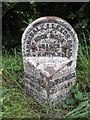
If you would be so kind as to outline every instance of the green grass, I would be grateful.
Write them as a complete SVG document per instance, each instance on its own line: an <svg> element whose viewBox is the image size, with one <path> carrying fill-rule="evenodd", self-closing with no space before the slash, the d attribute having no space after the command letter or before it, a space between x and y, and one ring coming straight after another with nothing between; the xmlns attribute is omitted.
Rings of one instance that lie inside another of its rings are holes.
<svg viewBox="0 0 90 120"><path fill-rule="evenodd" d="M2 114L4 118L29 118L33 117L36 118L40 118L40 116L41 116L43 116L43 111L42 114L42 115L41 114L41 112L42 110L40 105L37 104L39 103L34 102L34 100L26 94L26 92L24 88L23 81L23 66L21 52L16 53L15 55L11 49L12 53L10 53L5 50L4 52L3 61L3 70L2 74L3 72L2 79L3 77L2 86L3 84L2 89L4 89L0 92L2 92L3 109Z"/></svg>
<svg viewBox="0 0 90 120"><path fill-rule="evenodd" d="M26 118L30 117L34 118L32 117L39 118L40 116L40 112L38 108L38 104L37 106L36 108L38 109L35 109L34 106L35 106L37 105L31 100L33 99L31 99L21 91L15 88L9 89L8 87L8 90L5 86L5 89L3 86L4 91L3 100L3 117L6 118ZM32 107L33 106L33 109Z"/></svg>
<svg viewBox="0 0 90 120"><path fill-rule="evenodd" d="M90 50L90 49L88 46L86 41L90 41L90 37L87 38L87 40L84 34L83 33L84 38L83 38L81 43L79 46L78 56L77 69L77 83L73 86L71 90L71 95L65 100L67 101L63 101L56 106L55 107L48 105L44 105L42 106L39 104L32 98L26 94L23 83L23 66L21 50L12 49L9 51L8 51L4 49L3 52L2 61L3 65L2 76L2 89L0 86L0 94L2 94L1 101L0 99L1 104L3 101L2 108L2 112L0 113L0 117L2 113L3 118L47 118L48 116L49 111L52 111L52 115L55 115L56 112L60 113L63 118L86 118L90 117L89 115L90 109L90 100L88 99L90 90L90 55L88 51ZM1 75L1 71L0 73Z"/></svg>
<svg viewBox="0 0 90 120"><path fill-rule="evenodd" d="M86 118L90 118L90 98L89 100L90 94L90 48L88 44L89 42L90 44L90 37L89 33L87 38L82 30L82 32L83 36L79 44L78 56L77 65L77 84L72 88L73 96L75 104L73 109L69 110L65 115L65 117L74 118L81 118L79 117L83 118L82 117Z"/></svg>

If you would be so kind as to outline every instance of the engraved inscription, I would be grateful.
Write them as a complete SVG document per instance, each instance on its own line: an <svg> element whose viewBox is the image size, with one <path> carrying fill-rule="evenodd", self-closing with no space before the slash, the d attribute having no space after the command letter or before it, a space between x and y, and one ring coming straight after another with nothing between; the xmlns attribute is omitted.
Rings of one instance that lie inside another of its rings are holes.
<svg viewBox="0 0 90 120"><path fill-rule="evenodd" d="M40 103L48 100L52 103L54 104L58 102L59 100L63 100L64 99L69 95L70 89L75 83L76 79L76 68L77 56L78 44L78 40L77 35L72 27L69 23L62 19L57 17L42 17L32 22L26 29L23 34L22 39L22 49L24 68L24 81L25 87L29 94L37 99Z"/></svg>

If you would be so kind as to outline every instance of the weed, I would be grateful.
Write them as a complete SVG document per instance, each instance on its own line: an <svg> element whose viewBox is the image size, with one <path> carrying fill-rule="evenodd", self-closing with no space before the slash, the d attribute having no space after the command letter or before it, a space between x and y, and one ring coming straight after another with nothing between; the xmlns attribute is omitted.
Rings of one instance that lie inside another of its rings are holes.
<svg viewBox="0 0 90 120"><path fill-rule="evenodd" d="M2 58L3 60L3 72L2 79L3 77L2 86L3 84L2 89L3 89L2 94L1 103L3 100L3 109L2 113L4 118L46 118L49 116L47 115L51 116L53 114L54 116L56 112L57 113L61 115L62 117L67 118L84 118L89 117L89 112L90 105L89 104L90 102L88 98L89 95L88 94L90 91L90 74L89 70L90 66L90 56L89 51L90 49L88 45L87 46L88 40L90 43L90 35L87 39L83 31L83 37L81 41L82 41L79 45L78 55L77 70L77 83L73 86L71 90L71 94L66 100L59 103L55 106L49 105L51 104L41 106L36 102L31 97L26 94L23 83L23 68L22 55L20 49L19 51L16 49L15 48L10 50L8 53L8 51L4 49L3 53L4 53ZM49 115L50 110L53 113L50 113Z"/></svg>

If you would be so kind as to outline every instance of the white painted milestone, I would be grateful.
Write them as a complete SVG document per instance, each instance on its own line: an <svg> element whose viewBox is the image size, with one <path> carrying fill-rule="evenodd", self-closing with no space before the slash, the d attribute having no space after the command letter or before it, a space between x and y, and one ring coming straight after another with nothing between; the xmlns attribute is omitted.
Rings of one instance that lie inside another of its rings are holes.
<svg viewBox="0 0 90 120"><path fill-rule="evenodd" d="M56 104L57 102L62 100L66 98L68 95L71 87L75 84L76 78L76 65L77 59L78 41L77 34L69 23L62 19L57 17L42 17L29 24L29 25L24 32L22 36L22 50L24 67L24 71L25 75L24 76L25 86L29 94L34 97L41 103L42 103L48 100L50 101L50 103Z"/></svg>

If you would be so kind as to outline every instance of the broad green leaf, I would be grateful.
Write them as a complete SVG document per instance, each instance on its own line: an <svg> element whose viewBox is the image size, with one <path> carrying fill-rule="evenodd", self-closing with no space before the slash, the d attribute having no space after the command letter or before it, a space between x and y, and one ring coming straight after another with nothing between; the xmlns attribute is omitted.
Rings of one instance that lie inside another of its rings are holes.
<svg viewBox="0 0 90 120"><path fill-rule="evenodd" d="M64 109L65 109L69 106L68 105L64 103L66 102L62 102L61 104Z"/></svg>
<svg viewBox="0 0 90 120"><path fill-rule="evenodd" d="M82 100L83 98L83 94L79 91L75 94L75 98L79 100Z"/></svg>
<svg viewBox="0 0 90 120"><path fill-rule="evenodd" d="M67 98L66 100L66 104L73 105L74 104L74 100L71 98Z"/></svg>

